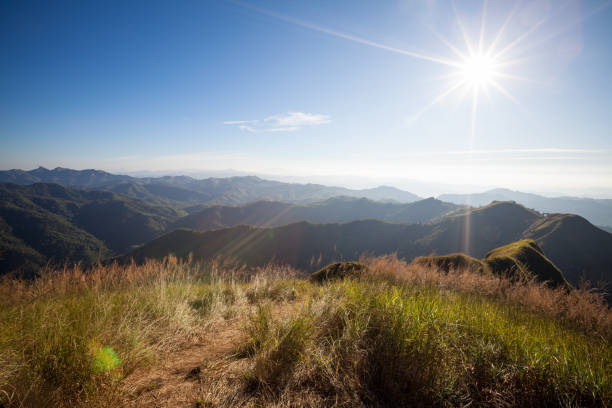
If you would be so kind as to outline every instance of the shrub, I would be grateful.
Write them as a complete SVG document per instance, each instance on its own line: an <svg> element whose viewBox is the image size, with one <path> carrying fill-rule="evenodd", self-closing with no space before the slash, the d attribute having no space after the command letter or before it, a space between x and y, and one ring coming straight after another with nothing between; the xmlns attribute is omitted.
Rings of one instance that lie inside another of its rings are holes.
<svg viewBox="0 0 612 408"><path fill-rule="evenodd" d="M312 274L310 277L311 282L323 283L335 279L342 279L348 277L357 277L363 274L367 271L367 266L361 263L355 262L337 262L329 265Z"/></svg>

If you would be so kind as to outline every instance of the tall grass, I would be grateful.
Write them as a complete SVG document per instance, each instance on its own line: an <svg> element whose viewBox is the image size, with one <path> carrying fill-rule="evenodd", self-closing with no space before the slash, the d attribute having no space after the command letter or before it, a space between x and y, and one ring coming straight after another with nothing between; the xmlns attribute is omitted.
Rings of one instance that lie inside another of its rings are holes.
<svg viewBox="0 0 612 408"><path fill-rule="evenodd" d="M221 405L322 406L604 406L612 404L611 364L612 314L601 293L589 289L557 290L529 280L518 281L462 269L447 273L387 256L362 260L369 266L364 275L325 284L308 283L295 269L270 266L251 271L218 261L203 265L171 257L138 265L96 265L86 271L78 266L46 271L34 282L6 278L0 281L0 406L115 406L122 402L121 382L138 367L154 363L157 359L203 336L214 336L212 321L229 316L244 318L244 339L236 354L247 366L241 394L233 382L215 402Z"/></svg>
<svg viewBox="0 0 612 408"><path fill-rule="evenodd" d="M116 398L120 381L139 365L150 363L160 354L177 348L201 334L214 309L232 300L220 269L215 264L206 266L183 262L171 257L159 262L152 261L140 266L130 265L126 267L97 265L86 272L78 266L44 273L37 281L4 280L0 286L2 297L0 312L0 402L12 406L70 406L80 404L110 405ZM121 363L115 367L104 363L105 353L114 353Z"/></svg>
<svg viewBox="0 0 612 408"><path fill-rule="evenodd" d="M522 306L502 303L468 292L449 292L433 285L391 284L387 281L361 279L332 283L317 290L302 310L283 322L265 320L271 317L264 313L255 314L251 330L257 339L252 368L246 377L245 398L259 401L254 405L297 406L605 406L612 401L612 380L610 376L612 350L608 339L569 329L555 319L526 310Z"/></svg>
<svg viewBox="0 0 612 408"><path fill-rule="evenodd" d="M368 265L368 277L382 277L392 281L412 286L433 286L444 291L457 291L477 295L535 312L565 323L575 328L579 328L591 335L600 335L610 339L612 335L612 313L606 299L606 292L590 287L587 281L582 287L569 289L561 287L555 289L550 287L544 282L540 282L524 277L519 279L515 276L503 276L479 272L469 267L452 269L448 273L433 266L405 262L393 255L378 257L363 257L362 262Z"/></svg>

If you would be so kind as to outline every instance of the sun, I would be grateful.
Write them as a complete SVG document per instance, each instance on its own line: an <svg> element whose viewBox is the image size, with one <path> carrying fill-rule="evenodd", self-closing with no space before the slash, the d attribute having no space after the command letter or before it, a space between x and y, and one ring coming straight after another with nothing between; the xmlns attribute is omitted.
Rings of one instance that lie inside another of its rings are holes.
<svg viewBox="0 0 612 408"><path fill-rule="evenodd" d="M485 55L477 55L466 58L462 63L459 68L460 81L473 88L482 88L492 83L496 75L496 63L493 57Z"/></svg>

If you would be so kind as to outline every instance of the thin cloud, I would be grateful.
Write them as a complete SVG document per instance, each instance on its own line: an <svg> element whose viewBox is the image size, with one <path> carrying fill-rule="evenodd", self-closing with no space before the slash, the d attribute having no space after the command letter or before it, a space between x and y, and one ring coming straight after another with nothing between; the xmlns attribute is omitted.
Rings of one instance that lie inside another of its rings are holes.
<svg viewBox="0 0 612 408"><path fill-rule="evenodd" d="M245 120L227 121L223 122L224 125L235 126L240 130L253 133L272 132L292 132L300 130L306 127L312 127L332 122L330 116L322 114L316 114L301 112L289 112L285 114L278 114L266 117L262 120Z"/></svg>
<svg viewBox="0 0 612 408"><path fill-rule="evenodd" d="M226 125L242 125L246 124L255 123L258 121L254 120L239 120L237 121L224 121L223 124Z"/></svg>
<svg viewBox="0 0 612 408"><path fill-rule="evenodd" d="M256 131L253 127L245 125L240 125L237 127L241 130L250 132L255 133Z"/></svg>
<svg viewBox="0 0 612 408"><path fill-rule="evenodd" d="M314 126L329 123L331 118L327 115L306 113L302 112L290 112L283 115L274 115L264 119L264 122L270 122L280 127L293 127Z"/></svg>
<svg viewBox="0 0 612 408"><path fill-rule="evenodd" d="M561 153L566 154L574 154L579 155L590 154L605 154L610 153L610 150L604 149L589 149L567 148L532 148L528 149L498 149L484 150L480 149L464 150L429 152L416 152L403 154L402 156L424 156L429 157L444 156L448 155L453 156L466 156L489 155L503 155L526 154L557 154Z"/></svg>

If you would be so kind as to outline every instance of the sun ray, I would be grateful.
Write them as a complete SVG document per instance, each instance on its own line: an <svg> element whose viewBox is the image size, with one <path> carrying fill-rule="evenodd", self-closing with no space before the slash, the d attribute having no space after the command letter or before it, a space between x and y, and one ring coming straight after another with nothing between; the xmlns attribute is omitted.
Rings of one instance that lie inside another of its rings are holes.
<svg viewBox="0 0 612 408"><path fill-rule="evenodd" d="M493 86L501 93L511 101L517 105L521 107L523 107L522 106L518 100L508 91L500 84L496 81L491 79L490 84Z"/></svg>
<svg viewBox="0 0 612 408"><path fill-rule="evenodd" d="M448 89L439 95L435 98L427 105L422 109L415 114L410 117L409 121L415 121L422 115L438 103L445 99L448 96L466 83L460 81L456 83Z"/></svg>
<svg viewBox="0 0 612 408"><path fill-rule="evenodd" d="M471 123L471 127L470 144L469 146L471 150L473 148L476 136L476 123L478 103L479 90L480 86L474 88L472 99L472 108Z"/></svg>
<svg viewBox="0 0 612 408"><path fill-rule="evenodd" d="M463 25L461 20L457 9L456 6L455 0L452 0L452 5L454 12L456 21L467 48L469 55L472 56L474 55L474 50L469 37Z"/></svg>
<svg viewBox="0 0 612 408"><path fill-rule="evenodd" d="M529 43L529 45L522 50L523 53L536 48L556 38L572 28L586 21L592 17L600 13L612 5L612 0L606 2L593 9L588 11L568 24L547 35L546 37L542 38L537 41L533 41Z"/></svg>
<svg viewBox="0 0 612 408"><path fill-rule="evenodd" d="M508 79L531 83L539 85L544 85L543 83L527 77L511 74L510 74L503 72L494 72L492 77L498 77Z"/></svg>
<svg viewBox="0 0 612 408"><path fill-rule="evenodd" d="M483 47L485 31L486 26L487 8L488 0L484 0L483 2L483 6L480 31L478 49L478 54L481 55L483 54Z"/></svg>
<svg viewBox="0 0 612 408"><path fill-rule="evenodd" d="M500 58L508 52L517 46L527 38L535 32L543 25L550 20L553 16L558 14L571 4L572 0L567 0L563 5L556 10L553 14L545 16L537 22L537 23L524 33L508 44L499 52L495 54L494 58Z"/></svg>
<svg viewBox="0 0 612 408"><path fill-rule="evenodd" d="M335 37L340 38L364 45L419 59L454 67L459 66L457 62L449 59L433 56L394 47L372 41L311 23L303 21L248 4L237 0L232 2L241 6L292 24L299 26Z"/></svg>
<svg viewBox="0 0 612 408"><path fill-rule="evenodd" d="M507 27L512 19L516 13L518 9L519 2L516 2L512 10L502 25L496 36L490 45L487 51L487 55L491 56L494 52L498 42L500 41Z"/></svg>
<svg viewBox="0 0 612 408"><path fill-rule="evenodd" d="M455 46L449 41L432 28L430 28L430 30L436 37L439 41L445 45L456 55L461 59L463 60L467 58L467 55L462 52Z"/></svg>
<svg viewBox="0 0 612 408"><path fill-rule="evenodd" d="M508 72L508 68L525 62L527 57L519 56L514 51L511 59L509 54L537 31L554 15L560 10L545 16L524 32L501 47L502 39L506 34L507 29L518 12L520 1L515 3L491 42L487 42L487 32L489 12L489 0L483 0L477 42L472 41L457 8L456 0L451 0L455 21L465 46L461 47L455 45L431 27L427 27L442 44L450 50L451 57L442 57L391 46L281 14L246 3L240 0L233 0L232 2L246 8L288 23L330 36L405 56L444 65L452 68L449 73L436 79L451 79L450 86L408 119L413 122L457 90L464 89L460 94L460 100L471 95L471 126L469 139L470 147L474 147L476 140L478 111L482 96L491 101L491 90L495 89L512 102L522 107L519 101L499 81L503 79L539 83L528 78ZM239 242L239 246L249 243ZM567 2L562 8L567 6Z"/></svg>

